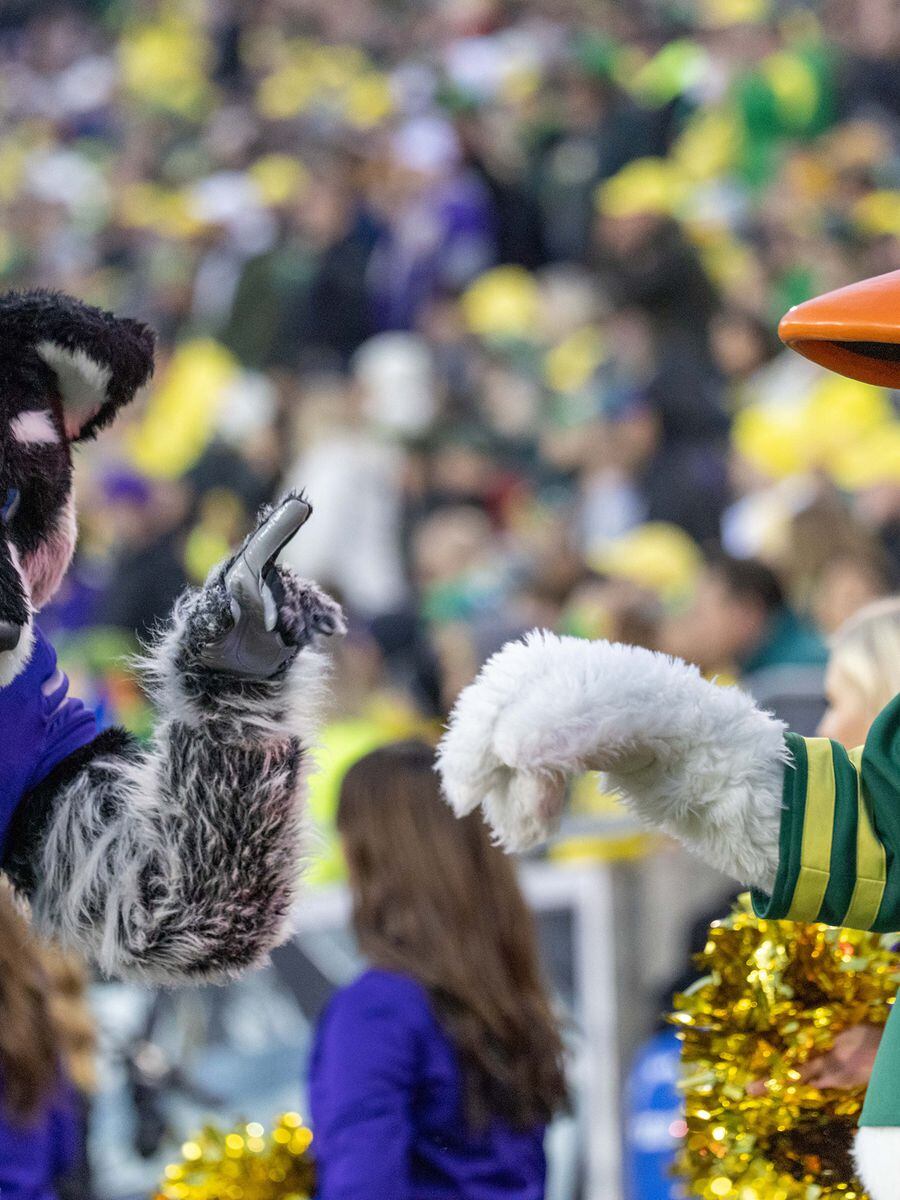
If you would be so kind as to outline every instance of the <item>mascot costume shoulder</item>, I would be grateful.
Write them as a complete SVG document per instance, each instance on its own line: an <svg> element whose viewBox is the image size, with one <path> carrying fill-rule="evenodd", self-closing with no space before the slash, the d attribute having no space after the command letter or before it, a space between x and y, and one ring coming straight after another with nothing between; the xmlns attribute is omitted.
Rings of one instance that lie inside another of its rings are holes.
<svg viewBox="0 0 900 1200"><path fill-rule="evenodd" d="M74 697L35 616L59 587L77 539L72 486L72 447L103 428L152 375L153 337L146 328L54 293L34 292L0 297L0 851L4 871L29 899L37 926L89 956L105 973L168 982L225 977L263 958L283 934L298 878L305 760L320 698L324 659L314 643L341 628L341 612L329 598L275 564L275 557L312 511L301 496L291 496L264 517L238 554L212 574L205 587L185 593L146 661L161 715L149 747L139 747L122 729L96 730L93 715Z"/></svg>
<svg viewBox="0 0 900 1200"><path fill-rule="evenodd" d="M692 666L643 649L536 633L496 654L458 701L439 754L445 794L459 815L481 806L499 841L509 848L524 848L547 836L560 816L569 775L591 769L602 771L643 821L669 832L716 867L753 886L757 914L882 932L900 930L900 696L877 719L863 748L850 752L826 739L797 737L738 690L709 684ZM900 387L900 271L842 289L796 307L782 320L780 334L795 350L841 374L883 386ZM868 1091L856 1148L861 1176L875 1200L900 1199L900 1006L893 1007Z"/></svg>

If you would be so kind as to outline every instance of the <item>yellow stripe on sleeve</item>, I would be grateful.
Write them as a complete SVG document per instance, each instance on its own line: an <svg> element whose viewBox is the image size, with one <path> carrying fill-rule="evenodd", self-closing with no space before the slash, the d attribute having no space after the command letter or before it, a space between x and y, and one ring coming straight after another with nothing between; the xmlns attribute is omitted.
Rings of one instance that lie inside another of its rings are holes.
<svg viewBox="0 0 900 1200"><path fill-rule="evenodd" d="M861 773L862 747L848 754L858 776L858 806L856 872L856 881L844 924L855 929L869 929L877 917L886 887L887 867L885 849L878 839L873 828Z"/></svg>
<svg viewBox="0 0 900 1200"><path fill-rule="evenodd" d="M801 863L787 919L809 922L817 921L830 878L830 865L836 798L836 787L831 742L825 738L804 738L808 767L807 791L801 849Z"/></svg>

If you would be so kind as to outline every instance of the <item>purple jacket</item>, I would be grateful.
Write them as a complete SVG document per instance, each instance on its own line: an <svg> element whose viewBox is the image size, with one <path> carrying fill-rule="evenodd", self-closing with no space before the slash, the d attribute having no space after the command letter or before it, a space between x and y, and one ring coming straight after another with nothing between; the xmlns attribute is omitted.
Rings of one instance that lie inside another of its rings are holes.
<svg viewBox="0 0 900 1200"><path fill-rule="evenodd" d="M29 663L23 672L6 687L0 689L0 856L12 817L22 797L45 778L62 760L94 739L97 733L94 715L79 700L68 697L68 678L58 669L55 651L39 629L35 628L35 644Z"/></svg>
<svg viewBox="0 0 900 1200"><path fill-rule="evenodd" d="M72 1168L77 1156L79 1127L71 1090L68 1084L62 1084L58 1095L41 1116L23 1126L13 1122L0 1113L0 1196L5 1200L56 1200L55 1182Z"/></svg>
<svg viewBox="0 0 900 1200"><path fill-rule="evenodd" d="M335 995L318 1026L311 1063L310 1102L319 1177L318 1200L505 1200L543 1200L545 1185L544 1128L519 1132L496 1120L481 1132L468 1128L463 1115L463 1086L456 1051L432 1013L427 993L412 978L373 968Z"/></svg>

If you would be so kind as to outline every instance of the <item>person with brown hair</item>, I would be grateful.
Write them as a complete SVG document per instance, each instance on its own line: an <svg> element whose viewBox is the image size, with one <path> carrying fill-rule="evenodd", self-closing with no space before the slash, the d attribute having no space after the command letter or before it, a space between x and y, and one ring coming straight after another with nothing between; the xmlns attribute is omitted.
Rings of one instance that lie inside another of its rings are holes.
<svg viewBox="0 0 900 1200"><path fill-rule="evenodd" d="M433 749L412 740L383 747L363 757L346 773L336 815L354 901L354 928L370 969L334 996L318 1027L311 1063L310 1096L321 1200L541 1200L545 1189L544 1129L554 1114L566 1105L562 1036L539 966L534 925L511 864L495 846L478 814L458 822L440 797Z"/></svg>
<svg viewBox="0 0 900 1200"><path fill-rule="evenodd" d="M8 888L0 887L0 1102L0 1194L4 1200L58 1200L55 1185L74 1163L77 1150L78 1128L70 1090L61 1071L62 1047L52 1015L47 981L40 952L33 941L27 924L17 911Z"/></svg>

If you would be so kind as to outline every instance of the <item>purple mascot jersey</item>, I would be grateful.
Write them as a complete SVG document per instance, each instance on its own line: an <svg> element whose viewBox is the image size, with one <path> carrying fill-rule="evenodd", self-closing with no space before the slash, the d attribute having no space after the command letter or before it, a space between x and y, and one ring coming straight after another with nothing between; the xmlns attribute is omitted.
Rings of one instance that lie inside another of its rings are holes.
<svg viewBox="0 0 900 1200"><path fill-rule="evenodd" d="M4 742L0 766L0 851L1 855L10 822L22 797L41 782L62 760L94 739L97 734L95 717L79 700L68 697L68 678L58 669L55 650L35 627L35 645L29 664L6 688L0 688L0 734Z"/></svg>

